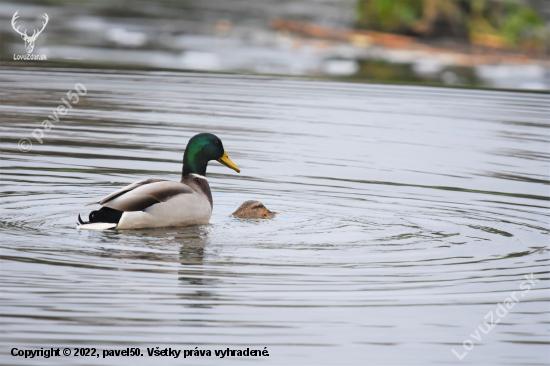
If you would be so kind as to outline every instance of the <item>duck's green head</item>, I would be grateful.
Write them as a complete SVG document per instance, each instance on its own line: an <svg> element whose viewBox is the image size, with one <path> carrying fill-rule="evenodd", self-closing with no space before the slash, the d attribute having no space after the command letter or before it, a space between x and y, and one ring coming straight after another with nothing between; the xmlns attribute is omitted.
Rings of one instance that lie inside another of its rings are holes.
<svg viewBox="0 0 550 366"><path fill-rule="evenodd" d="M189 141L184 154L183 165L183 175L187 175L192 173L199 174L204 176L206 172L206 168L209 161L216 160L222 164L240 173L240 168L230 160L224 150L222 142L217 136L207 133L201 133L192 137Z"/></svg>

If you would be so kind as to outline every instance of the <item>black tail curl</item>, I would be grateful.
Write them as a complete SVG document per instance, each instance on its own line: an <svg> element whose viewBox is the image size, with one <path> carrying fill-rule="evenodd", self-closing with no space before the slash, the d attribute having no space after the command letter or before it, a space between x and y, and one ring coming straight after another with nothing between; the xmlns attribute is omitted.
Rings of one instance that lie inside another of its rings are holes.
<svg viewBox="0 0 550 366"><path fill-rule="evenodd" d="M78 223L81 225L93 223L112 223L116 224L120 221L121 217L124 212L106 207L102 207L101 209L93 211L89 214L89 221L86 222L81 219L80 214L78 216Z"/></svg>

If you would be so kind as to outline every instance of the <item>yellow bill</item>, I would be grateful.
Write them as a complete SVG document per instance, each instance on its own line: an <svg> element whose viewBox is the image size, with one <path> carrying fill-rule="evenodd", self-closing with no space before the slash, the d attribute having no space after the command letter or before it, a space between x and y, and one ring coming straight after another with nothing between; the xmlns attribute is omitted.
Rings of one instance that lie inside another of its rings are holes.
<svg viewBox="0 0 550 366"><path fill-rule="evenodd" d="M229 168L230 168L234 170L239 173L240 173L240 170L238 166L229 159L225 151L224 152L223 156L219 159L217 161Z"/></svg>

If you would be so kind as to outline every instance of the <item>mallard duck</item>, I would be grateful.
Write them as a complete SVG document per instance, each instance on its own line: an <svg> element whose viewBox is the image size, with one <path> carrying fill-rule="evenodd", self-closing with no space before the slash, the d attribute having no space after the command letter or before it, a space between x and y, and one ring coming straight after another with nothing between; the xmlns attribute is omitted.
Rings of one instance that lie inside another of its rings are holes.
<svg viewBox="0 0 550 366"><path fill-rule="evenodd" d="M214 160L240 173L240 169L228 157L219 138L212 134L202 133L192 137L189 141L184 154L181 182L177 182L160 179L148 179L136 182L118 190L98 201L92 202L86 205L101 204L102 208L89 214L89 222L84 222L78 215L79 229L101 230L114 229L136 229L166 227L180 227L207 223L211 217L213 204L210 188L205 176L208 162Z"/></svg>
<svg viewBox="0 0 550 366"><path fill-rule="evenodd" d="M261 202L252 200L250 200L245 202L233 213L230 215L242 218L253 218L251 219L269 218L274 217L275 214L280 214L277 212L272 212L267 209Z"/></svg>

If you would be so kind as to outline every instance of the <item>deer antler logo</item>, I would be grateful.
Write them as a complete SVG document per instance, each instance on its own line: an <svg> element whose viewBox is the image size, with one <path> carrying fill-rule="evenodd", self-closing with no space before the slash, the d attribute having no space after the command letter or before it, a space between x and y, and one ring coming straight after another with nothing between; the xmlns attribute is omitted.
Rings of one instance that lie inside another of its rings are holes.
<svg viewBox="0 0 550 366"><path fill-rule="evenodd" d="M46 13L43 16L45 20L43 23L42 29L38 31L34 29L33 35L28 37L26 28L24 32L19 31L19 26L16 27L15 23L17 18L19 18L18 11L17 12L13 15L11 23L13 28L16 32L20 34L25 43L26 50L28 54L32 53L37 38L43 31L47 24L49 19Z"/></svg>

